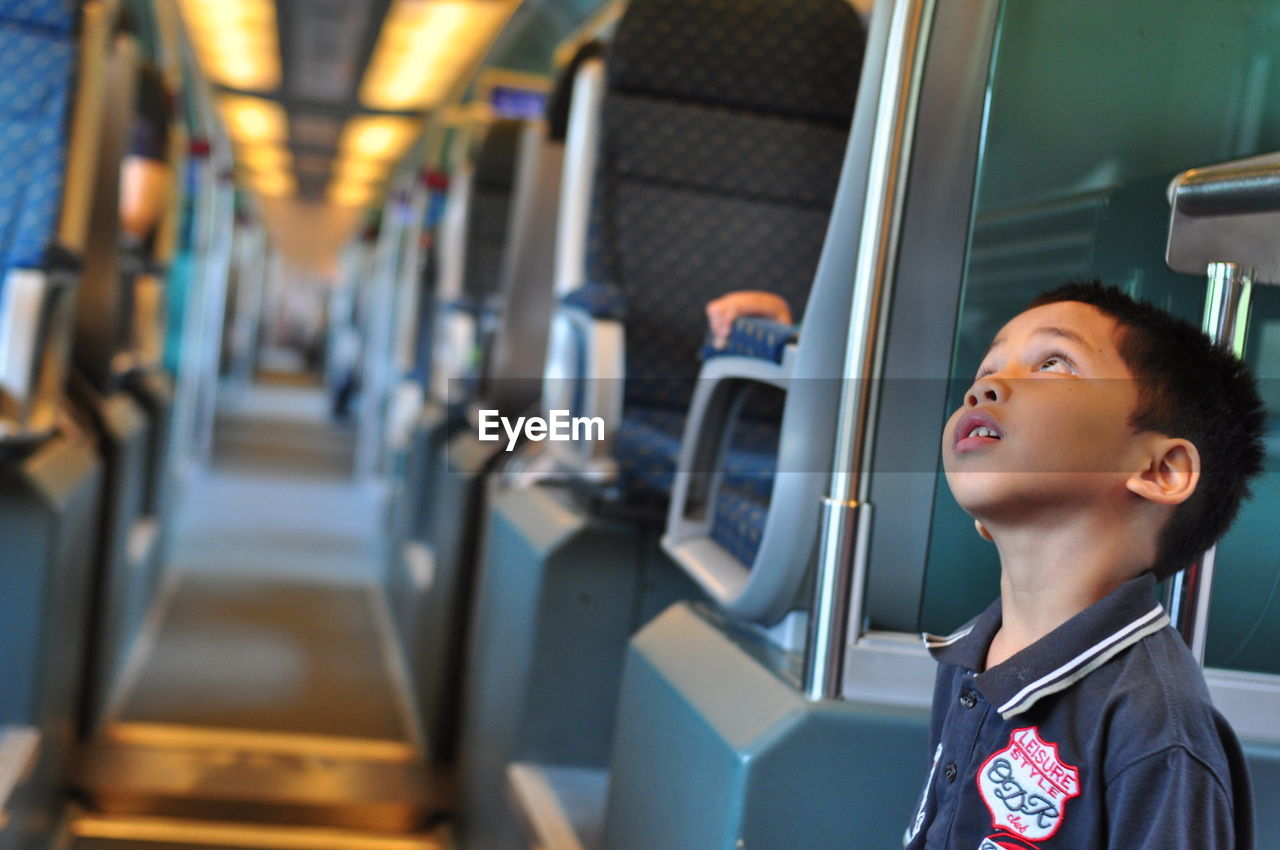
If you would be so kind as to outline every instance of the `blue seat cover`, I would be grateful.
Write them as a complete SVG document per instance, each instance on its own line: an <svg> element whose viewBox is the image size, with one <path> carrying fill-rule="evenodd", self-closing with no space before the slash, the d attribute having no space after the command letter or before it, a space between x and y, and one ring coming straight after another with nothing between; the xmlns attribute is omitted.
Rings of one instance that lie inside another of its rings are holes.
<svg viewBox="0 0 1280 850"><path fill-rule="evenodd" d="M754 562L756 553L759 547L768 509L767 499L762 501L726 485L718 495L712 529L712 538L727 550L738 560L748 566Z"/></svg>
<svg viewBox="0 0 1280 850"><path fill-rule="evenodd" d="M47 246L53 241L61 202L65 165L66 116L74 70L75 54L70 13L64 3L32 0L4 0L0 5L0 224L0 273L19 267L42 267Z"/></svg>
<svg viewBox="0 0 1280 850"><path fill-rule="evenodd" d="M68 0L0 0L0 22L6 23L25 24L32 28L40 28L68 37L73 33L74 23L71 6Z"/></svg>
<svg viewBox="0 0 1280 850"><path fill-rule="evenodd" d="M626 316L626 303L624 295L611 285L602 283L590 283L566 294L561 300L562 305L579 309L596 319L624 320Z"/></svg>
<svg viewBox="0 0 1280 850"><path fill-rule="evenodd" d="M686 414L679 410L659 408L633 408L623 421L615 437L614 454L617 460L621 485L632 492L655 494L670 493L682 443L682 436ZM776 450L779 428L777 421L744 419L735 424L725 462L723 486L745 497L767 503L772 487L776 464Z"/></svg>

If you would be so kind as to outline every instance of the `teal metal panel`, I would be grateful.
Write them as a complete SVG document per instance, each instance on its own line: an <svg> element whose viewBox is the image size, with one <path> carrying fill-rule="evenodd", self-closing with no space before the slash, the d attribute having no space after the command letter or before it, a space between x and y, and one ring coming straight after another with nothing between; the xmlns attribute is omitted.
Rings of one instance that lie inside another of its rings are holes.
<svg viewBox="0 0 1280 850"><path fill-rule="evenodd" d="M1255 819L1255 833L1259 847L1267 847L1273 836L1280 835L1280 793L1280 745L1273 743L1262 743L1246 741L1244 747L1252 779Z"/></svg>
<svg viewBox="0 0 1280 850"><path fill-rule="evenodd" d="M106 474L101 514L94 595L96 602L93 649L85 723L94 724L104 711L112 683L122 667L130 645L141 630L150 600L154 568L148 559L159 554L153 551L146 553L148 560L137 563L130 557L129 544L134 527L142 516L146 485L149 424L142 408L127 393L119 392L106 397L87 400L97 428Z"/></svg>
<svg viewBox="0 0 1280 850"><path fill-rule="evenodd" d="M39 760L33 773L22 785L10 803L11 824L0 833L0 848L47 847L63 804L72 748L75 740L88 634L91 569L103 472L91 443L56 437L26 455L6 458L0 464L0 679L6 684L0 691L0 721L35 726L41 733Z"/></svg>
<svg viewBox="0 0 1280 850"><path fill-rule="evenodd" d="M459 766L463 784L462 846L472 850L527 847L527 840L514 816L506 789L506 766L515 760L562 765L604 767L608 762L618 690L627 640L648 611L697 592L657 550L656 533L588 515L563 491L541 486L501 491L492 500L472 624Z"/></svg>
<svg viewBox="0 0 1280 850"><path fill-rule="evenodd" d="M739 850L743 848L837 848L898 846L927 772L927 712L844 702L810 702L725 632L686 603L667 610L632 640L618 712L604 839L604 850Z"/></svg>
<svg viewBox="0 0 1280 850"><path fill-rule="evenodd" d="M424 511L431 525L428 540L434 566L432 580L422 595L413 651L415 679L431 757L436 762L451 762L456 755L458 710L460 699L463 649L476 567L479 527L483 519L486 475L497 451L493 444L481 444L469 430L461 430L432 452Z"/></svg>

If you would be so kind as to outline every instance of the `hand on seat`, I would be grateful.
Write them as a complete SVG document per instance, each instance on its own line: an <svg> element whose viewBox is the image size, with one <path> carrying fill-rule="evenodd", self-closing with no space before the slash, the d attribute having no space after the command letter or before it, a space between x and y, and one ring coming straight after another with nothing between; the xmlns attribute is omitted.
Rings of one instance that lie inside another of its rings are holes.
<svg viewBox="0 0 1280 850"><path fill-rule="evenodd" d="M782 297L767 291L743 290L731 292L713 300L705 306L714 348L720 349L725 347L734 323L737 318L745 316L755 316L767 318L786 324L793 324L788 304Z"/></svg>

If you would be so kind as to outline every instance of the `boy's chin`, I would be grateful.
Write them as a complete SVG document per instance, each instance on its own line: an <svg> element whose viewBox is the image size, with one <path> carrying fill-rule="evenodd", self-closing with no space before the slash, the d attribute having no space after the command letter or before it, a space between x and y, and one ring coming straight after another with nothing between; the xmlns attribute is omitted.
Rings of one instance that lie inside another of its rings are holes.
<svg viewBox="0 0 1280 850"><path fill-rule="evenodd" d="M1061 502L1064 494L1062 490L1031 481L1029 476L1003 476L996 474L979 474L972 477L961 475L959 480L948 479L954 497L961 508L978 522L996 525L1026 516L1028 511L1038 506L1047 507Z"/></svg>

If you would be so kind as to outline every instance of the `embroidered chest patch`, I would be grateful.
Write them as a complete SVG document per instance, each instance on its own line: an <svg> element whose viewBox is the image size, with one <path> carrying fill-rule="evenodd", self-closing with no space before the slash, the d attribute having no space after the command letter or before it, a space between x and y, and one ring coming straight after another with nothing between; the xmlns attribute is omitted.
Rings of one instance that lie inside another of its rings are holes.
<svg viewBox="0 0 1280 850"><path fill-rule="evenodd" d="M1055 834L1064 819L1066 802L1080 793L1079 770L1060 759L1057 745L1041 739L1036 728L1026 727L1012 732L1008 746L992 754L978 771L977 782L980 795L990 811L994 827L1033 842L1046 840Z"/></svg>

